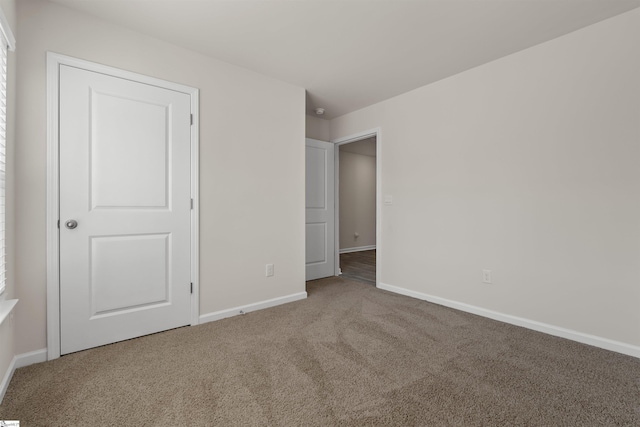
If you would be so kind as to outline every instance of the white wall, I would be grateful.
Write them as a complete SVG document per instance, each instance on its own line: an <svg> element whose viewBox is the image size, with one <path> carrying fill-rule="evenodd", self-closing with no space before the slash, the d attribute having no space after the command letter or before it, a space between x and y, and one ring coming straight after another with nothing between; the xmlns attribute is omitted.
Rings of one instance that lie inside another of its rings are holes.
<svg viewBox="0 0 640 427"><path fill-rule="evenodd" d="M382 193L393 196L393 205L383 207L381 269L383 283L636 346L640 343L640 9L635 10L331 121L332 139L381 126L382 135ZM492 269L494 285L481 285L481 269Z"/></svg>
<svg viewBox="0 0 640 427"><path fill-rule="evenodd" d="M21 353L46 347L46 302L45 213L46 156L45 51L52 51L200 88L200 243L201 315L304 291L304 149L305 125L305 93L303 89L257 74L119 27L50 2L38 0L21 0L18 5L19 28L18 139L16 154L17 198L17 289L20 300L16 317L16 352ZM265 263L275 263L276 276L266 278L264 273Z"/></svg>
<svg viewBox="0 0 640 427"><path fill-rule="evenodd" d="M306 122L306 138L316 139L322 141L330 141L330 121L320 118L313 116L307 115L305 116Z"/></svg>
<svg viewBox="0 0 640 427"><path fill-rule="evenodd" d="M11 299L15 297L15 276L14 272L15 244L14 232L15 224L14 207L15 201L14 183L15 169L13 165L15 148L15 126L16 86L17 77L16 68L16 52L9 52L7 74L7 106L6 157L7 161L6 180L6 229L5 233L6 239L6 264L7 272L5 293L0 297L0 301ZM14 348L14 337L15 333L14 323L8 317L0 326L0 400L2 396L2 381L9 369L15 353ZM14 35L17 37L16 0L0 0L0 7L5 16Z"/></svg>
<svg viewBox="0 0 640 427"><path fill-rule="evenodd" d="M340 250L376 245L376 157L344 151L348 144L340 146L339 165L339 246ZM360 234L356 239L355 233ZM370 143L375 145L375 141Z"/></svg>

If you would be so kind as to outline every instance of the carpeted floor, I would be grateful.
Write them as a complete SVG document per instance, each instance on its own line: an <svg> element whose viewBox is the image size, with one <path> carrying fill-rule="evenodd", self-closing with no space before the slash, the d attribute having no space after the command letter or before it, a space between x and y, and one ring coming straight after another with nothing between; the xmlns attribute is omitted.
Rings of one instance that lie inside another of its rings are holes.
<svg viewBox="0 0 640 427"><path fill-rule="evenodd" d="M494 321L376 289L370 285L333 278L308 283L309 299L204 325L183 328L68 355L57 360L17 369L0 409L0 419L20 419L22 426L176 425L181 426L332 426L410 425L415 426L561 426L640 425L640 360Z"/></svg>

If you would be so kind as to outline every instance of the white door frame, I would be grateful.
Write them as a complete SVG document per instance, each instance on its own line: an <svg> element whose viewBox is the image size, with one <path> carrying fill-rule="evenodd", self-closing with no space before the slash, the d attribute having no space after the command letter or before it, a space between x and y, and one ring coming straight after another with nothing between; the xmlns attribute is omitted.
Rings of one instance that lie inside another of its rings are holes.
<svg viewBox="0 0 640 427"><path fill-rule="evenodd" d="M340 273L339 250L339 150L339 146L372 137L376 137L376 287L379 287L381 276L382 232L382 178L381 169L382 153L381 149L382 143L381 128L374 129L360 132L344 137L332 140L336 147L335 152L335 203L334 207L335 211L335 274L337 277Z"/></svg>
<svg viewBox="0 0 640 427"><path fill-rule="evenodd" d="M61 353L60 330L59 221L59 75L61 65L65 65L176 91L190 95L193 121L191 128L191 197L193 201L193 208L191 212L191 281L193 285L193 292L191 296L191 325L198 325L199 313L199 192L198 183L199 171L199 116L198 112L199 100L199 90L194 88L123 70L47 51L47 216L46 220L47 234L47 360L59 358Z"/></svg>

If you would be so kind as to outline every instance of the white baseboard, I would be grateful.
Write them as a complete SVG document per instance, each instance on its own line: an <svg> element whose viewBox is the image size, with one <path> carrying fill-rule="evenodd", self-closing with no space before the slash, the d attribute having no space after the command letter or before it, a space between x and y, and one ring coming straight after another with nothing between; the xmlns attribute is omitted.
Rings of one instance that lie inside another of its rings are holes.
<svg viewBox="0 0 640 427"><path fill-rule="evenodd" d="M286 296L272 299L237 307L206 314L199 316L199 324L210 322L263 309L272 307L287 303L305 299L307 298L307 292L302 292L293 294Z"/></svg>
<svg viewBox="0 0 640 427"><path fill-rule="evenodd" d="M16 360L15 369L16 369L34 364L43 362L47 361L47 348L42 349L16 355Z"/></svg>
<svg viewBox="0 0 640 427"><path fill-rule="evenodd" d="M370 246L365 246L349 248L340 249L339 252L341 254L345 253L349 253L363 251L374 250L376 249L376 245L368 245Z"/></svg>
<svg viewBox="0 0 640 427"><path fill-rule="evenodd" d="M423 300L462 311L478 315L506 323L518 326L586 344L635 357L640 359L640 346L637 346L564 328L536 321L494 311L471 305L426 294L382 283L378 283L378 288L411 297Z"/></svg>
<svg viewBox="0 0 640 427"><path fill-rule="evenodd" d="M7 390L9 384L12 378L14 372L16 368L15 367L16 357L14 356L2 380L2 382L0 382L0 402L1 404Z"/></svg>
<svg viewBox="0 0 640 427"><path fill-rule="evenodd" d="M37 363L43 362L47 360L47 349L42 349L14 356L0 384L0 403L2 402L10 382L16 369Z"/></svg>

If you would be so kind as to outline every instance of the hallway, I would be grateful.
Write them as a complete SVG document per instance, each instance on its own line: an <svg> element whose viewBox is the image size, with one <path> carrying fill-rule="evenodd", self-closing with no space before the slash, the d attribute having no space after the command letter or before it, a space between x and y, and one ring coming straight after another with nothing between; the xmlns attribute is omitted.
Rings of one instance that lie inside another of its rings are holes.
<svg viewBox="0 0 640 427"><path fill-rule="evenodd" d="M376 286L376 250L369 250L367 251L352 252L340 254L340 266L343 278L354 280L373 285Z"/></svg>

